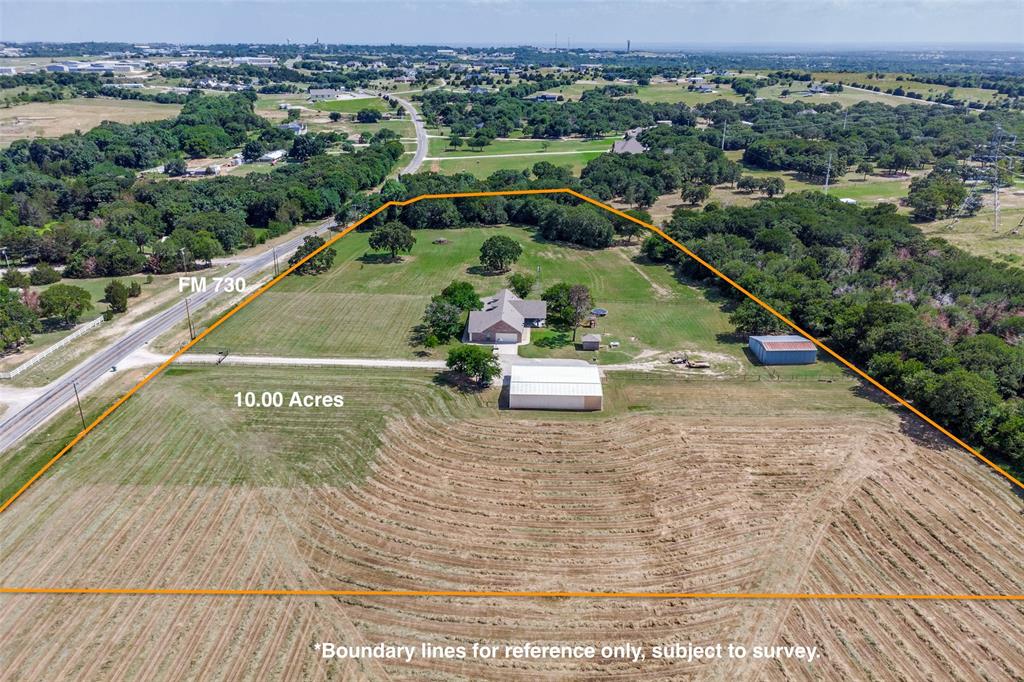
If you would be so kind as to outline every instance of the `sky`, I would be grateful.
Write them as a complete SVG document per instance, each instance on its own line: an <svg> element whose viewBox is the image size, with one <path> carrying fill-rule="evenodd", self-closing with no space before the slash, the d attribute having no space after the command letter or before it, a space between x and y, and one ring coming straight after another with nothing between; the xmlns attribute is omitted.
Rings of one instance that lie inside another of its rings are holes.
<svg viewBox="0 0 1024 682"><path fill-rule="evenodd" d="M777 46L826 48L942 46L1024 46L1024 0L439 0L0 0L0 41L110 41L133 42L240 43L320 42L358 44L537 45L567 47L621 47L629 38L634 48Z"/></svg>

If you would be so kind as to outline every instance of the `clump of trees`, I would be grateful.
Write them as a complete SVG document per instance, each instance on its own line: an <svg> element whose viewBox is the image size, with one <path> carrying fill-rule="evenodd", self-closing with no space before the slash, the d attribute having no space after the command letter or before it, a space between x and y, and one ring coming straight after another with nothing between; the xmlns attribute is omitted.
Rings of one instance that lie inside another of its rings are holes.
<svg viewBox="0 0 1024 682"><path fill-rule="evenodd" d="M541 297L547 304L547 321L549 325L557 329L572 329L573 333L572 341L575 341L578 328L589 318L594 304L589 288L581 284L571 284L560 282L546 289Z"/></svg>
<svg viewBox="0 0 1024 682"><path fill-rule="evenodd" d="M490 381L501 373L501 367L499 361L495 358L490 346L466 344L460 344L449 350L446 363L449 370L466 378L475 380L480 387L485 387Z"/></svg>
<svg viewBox="0 0 1024 682"><path fill-rule="evenodd" d="M482 309L483 303L475 289L469 282L456 280L450 283L440 294L433 297L425 309L422 321L413 331L413 342L424 345L429 348L446 343L459 336L465 325L469 311Z"/></svg>
<svg viewBox="0 0 1024 682"><path fill-rule="evenodd" d="M323 248L326 242L322 237L315 235L305 236L302 243L288 261L289 266L293 266L311 254L315 254L295 269L291 274L298 275L317 275L330 271L336 256L336 251L333 247Z"/></svg>

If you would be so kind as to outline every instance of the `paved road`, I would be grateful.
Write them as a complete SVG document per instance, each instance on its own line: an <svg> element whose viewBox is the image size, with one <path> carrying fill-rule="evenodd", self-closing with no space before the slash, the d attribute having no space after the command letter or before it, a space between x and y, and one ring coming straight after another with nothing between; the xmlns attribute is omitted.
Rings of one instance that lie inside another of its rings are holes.
<svg viewBox="0 0 1024 682"><path fill-rule="evenodd" d="M183 301L141 322L123 336L44 388L38 397L19 409L12 406L0 422L0 451L6 450L74 400L74 383L81 392L109 372L115 366L131 354L170 329L185 324L186 316L185 304ZM227 275L250 280L260 271L273 265L274 251L266 251L241 263ZM288 255L300 245L305 236L321 231L334 224L332 219L306 231L276 247L277 256L282 265L287 259ZM193 315L200 308L214 300L227 298L230 294L209 290L189 296L188 303Z"/></svg>
<svg viewBox="0 0 1024 682"><path fill-rule="evenodd" d="M425 125L420 115L408 100L395 96L393 96L409 115L415 127L417 143L417 148L412 160L407 165L399 174L408 174L417 172L421 166L426 157L428 149L428 138Z"/></svg>

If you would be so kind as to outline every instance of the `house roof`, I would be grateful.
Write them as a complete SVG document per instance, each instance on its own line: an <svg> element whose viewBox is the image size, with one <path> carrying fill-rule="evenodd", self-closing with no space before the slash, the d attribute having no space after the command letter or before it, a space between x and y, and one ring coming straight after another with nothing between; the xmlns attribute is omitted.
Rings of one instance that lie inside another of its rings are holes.
<svg viewBox="0 0 1024 682"><path fill-rule="evenodd" d="M751 340L758 341L767 351L803 351L816 350L815 345L810 341L802 336L794 335L779 335L777 336L751 336Z"/></svg>
<svg viewBox="0 0 1024 682"><path fill-rule="evenodd" d="M501 289L493 296L483 301L483 309L478 311L471 311L469 315L468 328L469 333L486 331L499 322L504 322L521 331L524 327L525 319L545 318L547 302L534 300L523 300L507 289Z"/></svg>
<svg viewBox="0 0 1024 682"><path fill-rule="evenodd" d="M511 395L550 395L573 396L603 396L599 369L592 365L544 365L512 365L510 369L510 380L509 389Z"/></svg>
<svg viewBox="0 0 1024 682"><path fill-rule="evenodd" d="M612 153L621 154L627 153L632 154L644 153L647 149L636 138L630 138L617 141L613 143Z"/></svg>
<svg viewBox="0 0 1024 682"><path fill-rule="evenodd" d="M596 342L600 343L601 339L601 334L587 334L582 337L582 341L586 343L587 342Z"/></svg>

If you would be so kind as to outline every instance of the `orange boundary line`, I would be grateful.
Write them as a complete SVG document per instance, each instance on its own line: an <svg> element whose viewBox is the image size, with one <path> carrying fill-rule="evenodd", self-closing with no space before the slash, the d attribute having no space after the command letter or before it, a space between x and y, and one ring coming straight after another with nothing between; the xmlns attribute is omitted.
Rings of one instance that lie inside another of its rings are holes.
<svg viewBox="0 0 1024 682"><path fill-rule="evenodd" d="M576 591L485 591L451 590L430 591L420 590L320 590L256 589L92 588L16 588L0 587L0 594L116 595L169 596L284 596L335 597L341 596L360 597L364 596L405 597L528 598L606 598L629 599L705 599L728 600L732 599L781 600L868 600L891 601L911 600L924 601L1024 601L1024 595L963 594L957 595L928 594L840 593L708 593L686 592L598 592Z"/></svg>
<svg viewBox="0 0 1024 682"><path fill-rule="evenodd" d="M793 322L660 229L599 201L568 188L544 189L492 191L419 195L408 200L387 202L339 232L324 244L256 290L148 374L77 435L38 471L0 507L1 514L69 451L132 396L181 356L235 314L309 260L378 214L393 206L405 206L427 199L451 199L481 197L556 194L568 194L634 223L656 234L792 328L862 378L917 416L1024 491L1024 484L956 436ZM788 594L655 593L539 592L412 591L276 590L153 590L69 588L0 588L0 593L113 594L274 595L315 596L472 596L545 597L699 598L794 599L877 599L1024 600L1024 595L924 595Z"/></svg>

